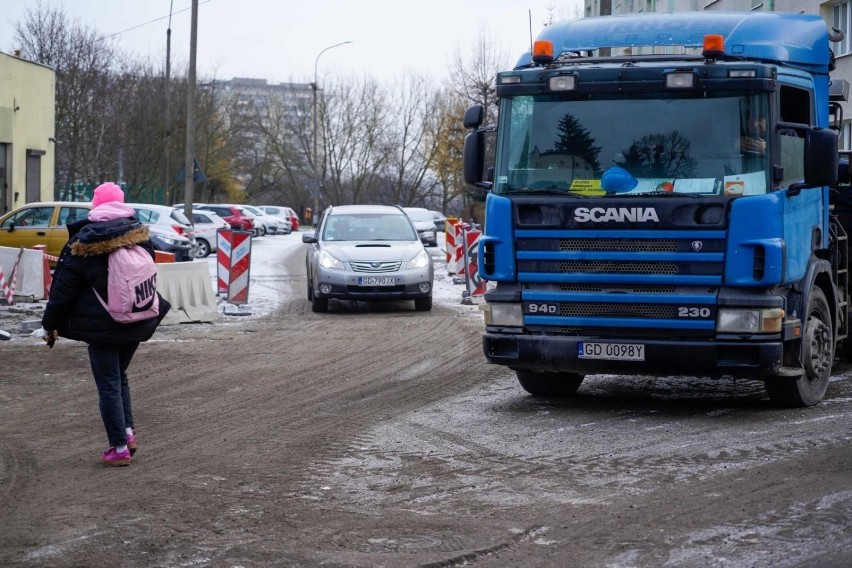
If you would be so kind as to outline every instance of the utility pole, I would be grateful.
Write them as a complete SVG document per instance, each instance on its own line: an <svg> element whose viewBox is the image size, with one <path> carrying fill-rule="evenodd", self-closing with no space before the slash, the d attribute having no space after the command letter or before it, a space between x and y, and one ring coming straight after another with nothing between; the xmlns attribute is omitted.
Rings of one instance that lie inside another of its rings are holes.
<svg viewBox="0 0 852 568"><path fill-rule="evenodd" d="M171 33L171 20L173 8L173 0L170 2L170 8L169 21L167 31L166 58L165 79L165 95L164 138L164 161L163 184L163 197L166 201L167 205L174 202L173 197L169 189L170 175L169 171L170 153L170 59Z"/></svg>
<svg viewBox="0 0 852 568"><path fill-rule="evenodd" d="M319 205L319 192L321 184L318 151L318 106L317 102L318 92L318 81L317 72L319 59L321 55L332 48L352 43L354 43L350 40L329 46L320 51L315 60L314 82L310 84L313 91L313 107L312 111L313 117L313 124L312 141L313 145L312 154L314 182L313 194L314 202L314 208L312 212L312 223L316 226L318 223L320 214Z"/></svg>
<svg viewBox="0 0 852 568"><path fill-rule="evenodd" d="M194 200L194 177L195 139L195 103L196 69L198 0L192 0L191 15L190 55L189 64L187 94L186 152L184 168L184 212L188 219L192 220L192 204Z"/></svg>

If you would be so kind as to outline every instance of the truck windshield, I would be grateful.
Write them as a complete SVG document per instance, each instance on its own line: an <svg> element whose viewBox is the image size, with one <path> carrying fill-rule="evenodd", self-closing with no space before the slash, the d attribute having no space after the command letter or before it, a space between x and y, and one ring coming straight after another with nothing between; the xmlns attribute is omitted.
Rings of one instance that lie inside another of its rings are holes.
<svg viewBox="0 0 852 568"><path fill-rule="evenodd" d="M628 98L609 95L578 101L567 101L555 95L518 96L501 99L494 192L599 195L679 194L740 196L766 193L770 189L769 174L770 138L767 133L769 94L735 94L709 93L703 98Z"/></svg>

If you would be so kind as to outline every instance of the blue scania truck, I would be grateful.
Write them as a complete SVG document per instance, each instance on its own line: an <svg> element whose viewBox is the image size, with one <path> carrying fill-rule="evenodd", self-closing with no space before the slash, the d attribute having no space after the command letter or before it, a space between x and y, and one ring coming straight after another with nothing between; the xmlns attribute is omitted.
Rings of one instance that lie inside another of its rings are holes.
<svg viewBox="0 0 852 568"><path fill-rule="evenodd" d="M484 125L484 108L475 104L465 114L464 176L467 182L487 191L484 229L479 248L479 274L493 284L485 296L483 349L488 361L512 368L525 391L542 396L570 396L588 374L736 376L763 380L771 401L786 406L814 406L825 396L836 351L851 356L847 347L849 288L846 220L851 220L847 165L838 153L838 133L847 83L829 78L835 62L829 45L839 37L818 16L784 13L717 13L713 12L598 17L558 23L546 27L514 68L497 74L498 116L496 125Z"/></svg>

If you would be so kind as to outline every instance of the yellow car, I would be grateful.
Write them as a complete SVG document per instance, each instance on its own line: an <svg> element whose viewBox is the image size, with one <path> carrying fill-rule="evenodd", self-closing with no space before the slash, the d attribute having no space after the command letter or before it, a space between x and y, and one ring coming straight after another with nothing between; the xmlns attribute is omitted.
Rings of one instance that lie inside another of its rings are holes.
<svg viewBox="0 0 852 568"><path fill-rule="evenodd" d="M68 240L67 224L85 218L88 214L91 207L88 202L34 202L23 206L0 217L0 246L16 248L31 248L35 245L42 244L47 245L47 254L57 257Z"/></svg>

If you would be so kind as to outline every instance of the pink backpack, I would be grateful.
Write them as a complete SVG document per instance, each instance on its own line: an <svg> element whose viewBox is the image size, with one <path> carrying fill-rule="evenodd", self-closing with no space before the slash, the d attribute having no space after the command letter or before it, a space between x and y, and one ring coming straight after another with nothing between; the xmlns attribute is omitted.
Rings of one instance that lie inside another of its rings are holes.
<svg viewBox="0 0 852 568"><path fill-rule="evenodd" d="M114 320L121 323L130 323L159 316L159 299L156 288L157 268L150 254L138 245L120 248L110 253L108 261L107 302L95 291L97 298Z"/></svg>

